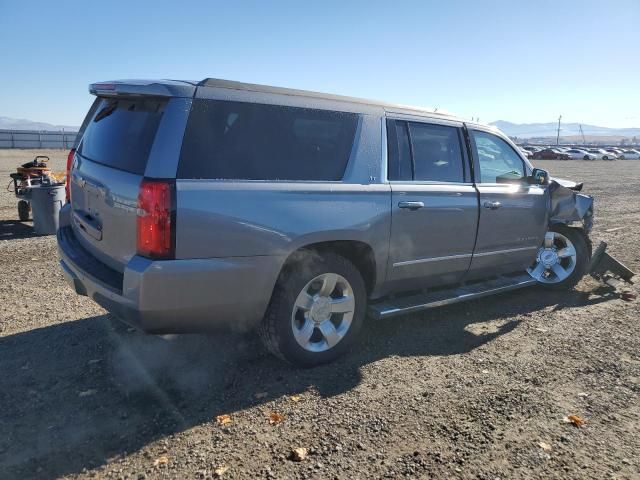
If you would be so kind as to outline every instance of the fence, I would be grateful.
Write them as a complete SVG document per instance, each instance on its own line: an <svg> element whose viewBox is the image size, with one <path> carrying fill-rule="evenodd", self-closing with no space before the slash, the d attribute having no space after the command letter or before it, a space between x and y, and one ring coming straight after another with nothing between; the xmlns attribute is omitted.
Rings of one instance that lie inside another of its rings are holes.
<svg viewBox="0 0 640 480"><path fill-rule="evenodd" d="M30 148L34 149L47 148L69 149L73 147L76 138L77 132L15 130L0 130L0 149L9 148Z"/></svg>

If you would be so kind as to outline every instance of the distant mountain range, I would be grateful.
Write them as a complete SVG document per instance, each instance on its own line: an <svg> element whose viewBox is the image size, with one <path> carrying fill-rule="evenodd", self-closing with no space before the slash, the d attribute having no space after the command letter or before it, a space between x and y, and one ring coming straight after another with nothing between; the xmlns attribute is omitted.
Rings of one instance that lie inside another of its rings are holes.
<svg viewBox="0 0 640 480"><path fill-rule="evenodd" d="M522 138L543 137L556 137L557 123L553 122L545 123L537 123L519 124L501 120L490 123L497 127L509 136ZM0 129L25 130L29 130L40 131L44 130L55 131L76 131L80 128L76 126L56 125L44 122L36 122L25 119L17 119L9 117L0 116ZM609 128L586 124L582 124L583 131L585 136L591 136L640 137L640 128ZM575 136L580 136L580 124L576 123L561 124L561 131L560 133L562 137Z"/></svg>
<svg viewBox="0 0 640 480"><path fill-rule="evenodd" d="M36 122L25 119L17 119L9 117L0 116L0 129L21 130L48 131L78 131L79 127L75 126L54 125L46 122Z"/></svg>
<svg viewBox="0 0 640 480"><path fill-rule="evenodd" d="M490 123L512 137L526 138L539 137L555 137L557 133L557 122L541 123L519 124L501 120ZM585 136L599 136L632 137L636 136L640 137L640 128L611 128L585 124L582 124L582 129ZM581 136L579 123L561 123L560 137L577 136Z"/></svg>

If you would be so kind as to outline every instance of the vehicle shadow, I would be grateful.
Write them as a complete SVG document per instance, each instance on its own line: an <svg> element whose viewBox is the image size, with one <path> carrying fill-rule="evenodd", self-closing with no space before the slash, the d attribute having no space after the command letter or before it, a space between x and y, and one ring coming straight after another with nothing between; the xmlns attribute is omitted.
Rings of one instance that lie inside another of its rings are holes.
<svg viewBox="0 0 640 480"><path fill-rule="evenodd" d="M361 342L353 353L330 365L304 370L293 368L267 354L254 336L245 334L185 335L164 338L142 334L105 315L57 324L0 338L0 363L3 367L0 384L0 478L49 478L80 473L167 436L213 420L222 413L232 414L252 406L311 389L326 397L348 391L360 383L362 366L389 356L440 356L464 354L519 327L518 316L554 305L571 308L601 301L585 292L542 293L534 288L382 322L369 321ZM470 324L490 324L495 326L482 334L471 333Z"/></svg>
<svg viewBox="0 0 640 480"><path fill-rule="evenodd" d="M35 232L31 222L22 222L18 220L0 220L0 240L9 240L27 238L38 236Z"/></svg>

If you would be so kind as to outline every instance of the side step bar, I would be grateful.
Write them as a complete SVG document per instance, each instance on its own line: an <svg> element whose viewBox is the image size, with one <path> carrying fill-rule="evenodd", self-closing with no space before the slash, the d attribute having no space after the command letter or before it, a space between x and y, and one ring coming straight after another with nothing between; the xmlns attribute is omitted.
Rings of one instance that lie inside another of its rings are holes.
<svg viewBox="0 0 640 480"><path fill-rule="evenodd" d="M409 296L386 299L369 305L368 314L375 319L387 318L460 302L471 300L536 284L536 280L525 273L518 276L500 277L487 281L457 287L449 289L445 289Z"/></svg>

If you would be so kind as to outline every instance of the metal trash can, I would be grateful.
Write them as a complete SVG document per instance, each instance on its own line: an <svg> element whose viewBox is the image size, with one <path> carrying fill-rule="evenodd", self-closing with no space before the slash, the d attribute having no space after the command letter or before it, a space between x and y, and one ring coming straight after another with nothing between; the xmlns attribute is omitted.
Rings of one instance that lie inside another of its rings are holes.
<svg viewBox="0 0 640 480"><path fill-rule="evenodd" d="M64 183L50 185L42 184L31 187L30 200L33 218L33 224L36 235L55 235L58 228L59 222L59 212L65 202L65 190Z"/></svg>

